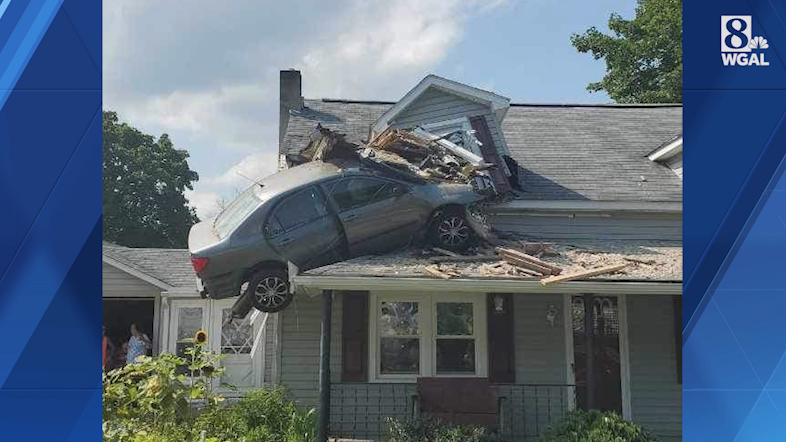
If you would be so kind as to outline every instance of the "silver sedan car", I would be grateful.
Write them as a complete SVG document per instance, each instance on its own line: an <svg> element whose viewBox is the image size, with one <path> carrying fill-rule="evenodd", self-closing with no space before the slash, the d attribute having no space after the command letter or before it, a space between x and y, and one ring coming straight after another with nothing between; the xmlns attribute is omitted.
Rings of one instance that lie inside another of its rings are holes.
<svg viewBox="0 0 786 442"><path fill-rule="evenodd" d="M473 239L474 232L467 219L465 206L483 198L470 184L438 184L395 178L372 170L340 168L330 163L310 162L274 174L251 186L237 198L218 216L194 225L189 233L189 246L192 264L201 283L203 296L219 299L243 295L236 304L236 316L244 316L252 306L264 312L277 312L288 306L292 299L287 272L289 262L302 270L307 270L363 255L382 253L407 244L426 239L436 246L458 252L468 247Z"/></svg>

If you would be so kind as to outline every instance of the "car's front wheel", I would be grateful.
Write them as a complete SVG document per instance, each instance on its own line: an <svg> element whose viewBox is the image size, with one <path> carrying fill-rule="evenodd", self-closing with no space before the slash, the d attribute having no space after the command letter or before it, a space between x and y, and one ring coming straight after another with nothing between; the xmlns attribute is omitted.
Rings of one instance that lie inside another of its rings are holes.
<svg viewBox="0 0 786 442"><path fill-rule="evenodd" d="M289 280L286 272L282 270L268 269L258 270L250 279L245 293L251 298L253 307L263 312L271 313L280 311L287 307L292 301L293 295L290 290Z"/></svg>
<svg viewBox="0 0 786 442"><path fill-rule="evenodd" d="M463 211L459 209L450 208L442 210L433 222L429 234L431 243L435 246L456 252L460 252L465 250L470 246L474 233L467 220Z"/></svg>

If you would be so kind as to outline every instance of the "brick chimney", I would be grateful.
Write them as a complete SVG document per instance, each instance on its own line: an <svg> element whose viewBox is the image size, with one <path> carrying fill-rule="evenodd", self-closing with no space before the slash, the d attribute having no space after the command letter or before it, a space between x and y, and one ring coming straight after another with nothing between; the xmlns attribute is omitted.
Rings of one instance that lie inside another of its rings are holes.
<svg viewBox="0 0 786 442"><path fill-rule="evenodd" d="M279 127L279 154L283 153L283 143L289 119L289 110L301 110L304 106L302 94L301 77L300 71L292 69L280 71L280 104Z"/></svg>

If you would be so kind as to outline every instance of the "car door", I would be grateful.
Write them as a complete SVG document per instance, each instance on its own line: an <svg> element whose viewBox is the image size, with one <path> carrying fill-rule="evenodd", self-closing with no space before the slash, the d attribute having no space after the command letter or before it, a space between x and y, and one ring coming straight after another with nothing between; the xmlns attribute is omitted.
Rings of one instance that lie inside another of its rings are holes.
<svg viewBox="0 0 786 442"><path fill-rule="evenodd" d="M343 242L341 227L336 217L329 209L323 194L318 186L311 186L287 196L275 206L264 227L265 234L270 244L281 256L305 270L328 264L339 260Z"/></svg>
<svg viewBox="0 0 786 442"><path fill-rule="evenodd" d="M421 202L412 196L407 186L401 183L372 177L359 176L357 177L346 177L328 184L329 194L336 208L347 239L348 250L351 256L358 256L374 253L380 253L410 242L424 225L428 215Z"/></svg>

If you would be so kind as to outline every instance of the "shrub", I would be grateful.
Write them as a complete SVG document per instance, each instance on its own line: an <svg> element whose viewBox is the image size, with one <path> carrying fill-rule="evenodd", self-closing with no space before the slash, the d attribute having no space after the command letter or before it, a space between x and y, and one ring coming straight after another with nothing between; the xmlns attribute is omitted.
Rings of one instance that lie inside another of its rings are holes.
<svg viewBox="0 0 786 442"><path fill-rule="evenodd" d="M392 442L501 442L504 440L484 426L478 426L456 425L444 425L436 421L410 420L400 421L390 418L388 419L390 440Z"/></svg>
<svg viewBox="0 0 786 442"><path fill-rule="evenodd" d="M618 414L611 412L601 412L594 410L589 411L577 410L569 413L542 438L540 442L658 442L655 438L649 435L645 429L639 425L622 419Z"/></svg>

